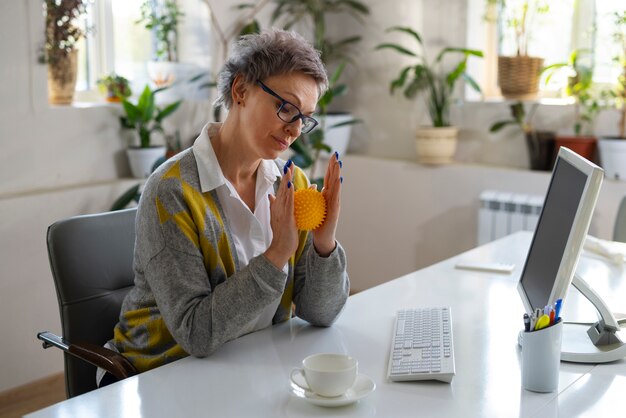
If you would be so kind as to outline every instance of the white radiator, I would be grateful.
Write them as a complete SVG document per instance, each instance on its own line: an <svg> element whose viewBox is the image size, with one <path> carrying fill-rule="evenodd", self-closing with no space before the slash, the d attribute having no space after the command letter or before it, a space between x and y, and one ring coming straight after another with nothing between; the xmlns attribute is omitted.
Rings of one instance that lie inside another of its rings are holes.
<svg viewBox="0 0 626 418"><path fill-rule="evenodd" d="M480 207L478 217L478 245L484 244L507 235L521 230L534 231L541 211L544 196L520 194L508 192L502 192L490 190L485 190L480 195Z"/></svg>

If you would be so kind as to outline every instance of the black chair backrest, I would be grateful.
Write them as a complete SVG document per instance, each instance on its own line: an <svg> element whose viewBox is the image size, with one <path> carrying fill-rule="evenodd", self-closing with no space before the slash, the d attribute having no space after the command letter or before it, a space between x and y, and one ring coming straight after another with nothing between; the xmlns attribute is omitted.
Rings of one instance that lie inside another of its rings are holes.
<svg viewBox="0 0 626 418"><path fill-rule="evenodd" d="M118 322L122 301L134 284L133 260L134 250L136 209L120 211L74 217L54 223L48 228L47 239L49 259L57 293L62 326L63 337L69 343L88 342L102 346L112 338L114 326ZM66 389L68 397L76 396L96 388L95 367L64 352Z"/></svg>

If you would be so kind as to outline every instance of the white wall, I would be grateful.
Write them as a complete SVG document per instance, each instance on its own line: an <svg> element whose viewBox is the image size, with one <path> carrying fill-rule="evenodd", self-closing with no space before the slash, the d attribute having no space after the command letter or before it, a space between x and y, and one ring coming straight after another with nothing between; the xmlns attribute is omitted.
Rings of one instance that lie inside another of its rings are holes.
<svg viewBox="0 0 626 418"><path fill-rule="evenodd" d="M40 0L8 1L0 1L0 191L0 332L4 338L0 348L0 391L62 370L61 355L54 351L43 351L34 336L41 329L59 331L58 309L45 247L46 227L55 220L78 214L106 210L114 199L134 181L124 179L128 174L124 142L118 128L118 107L48 107L46 96L46 70L35 61L43 30ZM349 268L355 289L363 289L473 247L478 192L488 187L540 193L548 178L545 173L491 169L479 166L454 166L447 168L424 168L409 162L386 161L362 157L346 157L344 200L340 237L350 255ZM354 110L355 115L367 121L354 130L354 149L375 157L414 160L413 132L418 125L427 121L422 103L388 96L388 82L397 72L401 58L390 53L373 52L373 47L385 38L384 29L394 25L410 25L422 30L431 51L449 42L461 46L465 38L464 2L459 0L426 1L418 0L396 0L389 2L366 0L372 10L356 65L348 69L347 77L352 93L338 104ZM504 104L471 104L455 108L454 118L463 130L458 159L514 167L526 167L525 149L520 138L489 137L486 127L509 112ZM183 138L189 140L209 114L207 103L188 104L173 119L183 125ZM604 197L597 225L601 237L606 237L619 197L626 193L622 185L615 185L604 189L614 197ZM233 0L226 2L213 1L224 28L235 15L229 7L239 3ZM346 20L344 25L334 25L332 29L350 34L360 31L360 26ZM204 49L199 45L185 45L180 54L193 55ZM546 109L546 120L558 116L563 109ZM201 42L202 36L195 33L184 38L192 42ZM205 27L190 25L210 39ZM199 8L193 12L204 20L208 16ZM605 129L612 130L613 121L608 121Z"/></svg>
<svg viewBox="0 0 626 418"><path fill-rule="evenodd" d="M46 67L37 63L37 48L43 37L43 20L40 0L13 1L3 0L0 4L0 146L0 276L0 331L4 342L0 346L0 391L7 389L62 370L61 354L54 350L43 351L35 336L41 330L60 331L60 323L53 281L49 269L45 242L46 228L56 220L75 215L107 210L115 199L137 181L128 179L129 169L124 151L126 144L119 127L120 106L73 107L69 106L50 107L47 102L47 84ZM209 103L188 103L171 118L182 123L181 133L187 142L198 132L209 113Z"/></svg>
<svg viewBox="0 0 626 418"><path fill-rule="evenodd" d="M363 290L471 249L477 245L477 222L480 192L487 189L539 195L545 194L551 173L479 165L455 164L449 166L429 167L405 161L377 159L360 156L345 156L343 169L342 210L338 236L347 253L349 273L353 290ZM618 206L626 191L626 182L605 180L596 206L589 233L602 239L611 239Z"/></svg>

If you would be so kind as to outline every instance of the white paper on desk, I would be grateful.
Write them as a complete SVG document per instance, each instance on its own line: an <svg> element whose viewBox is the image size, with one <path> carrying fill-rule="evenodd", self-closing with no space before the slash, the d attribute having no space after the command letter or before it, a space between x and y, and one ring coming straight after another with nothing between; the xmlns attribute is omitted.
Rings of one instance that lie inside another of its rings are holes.
<svg viewBox="0 0 626 418"><path fill-rule="evenodd" d="M583 249L589 253L600 256L616 264L622 264L626 263L626 243L619 242L600 239L587 234Z"/></svg>

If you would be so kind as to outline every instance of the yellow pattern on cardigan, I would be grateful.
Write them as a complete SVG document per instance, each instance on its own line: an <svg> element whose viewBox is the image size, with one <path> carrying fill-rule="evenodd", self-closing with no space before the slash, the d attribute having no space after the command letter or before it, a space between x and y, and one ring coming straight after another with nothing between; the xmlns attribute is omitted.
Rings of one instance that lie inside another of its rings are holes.
<svg viewBox="0 0 626 418"><path fill-rule="evenodd" d="M202 254L206 270L209 274L216 269L223 270L228 278L235 273L235 261L230 249L235 247L231 244L219 209L210 192L202 193L181 178L180 161L176 161L164 174L161 179L175 179L180 182L183 193L183 199L188 210L170 214L157 196L154 202L161 226L172 221ZM167 327L157 306L125 312L119 324L114 331L114 342L124 348L123 353L136 367L140 373L188 355L174 339ZM295 254L289 260L290 272L274 321L279 322L287 320L292 316L294 291L294 267L302 255L306 244L308 232L303 230L299 234L299 244ZM211 243L204 233L206 210L211 212L212 217L217 220L221 228L221 232L216 243ZM302 171L296 167L293 180L294 190L308 187L308 180ZM146 346L137 346L132 342L137 340L137 333L146 333ZM160 353L157 357L151 353Z"/></svg>

